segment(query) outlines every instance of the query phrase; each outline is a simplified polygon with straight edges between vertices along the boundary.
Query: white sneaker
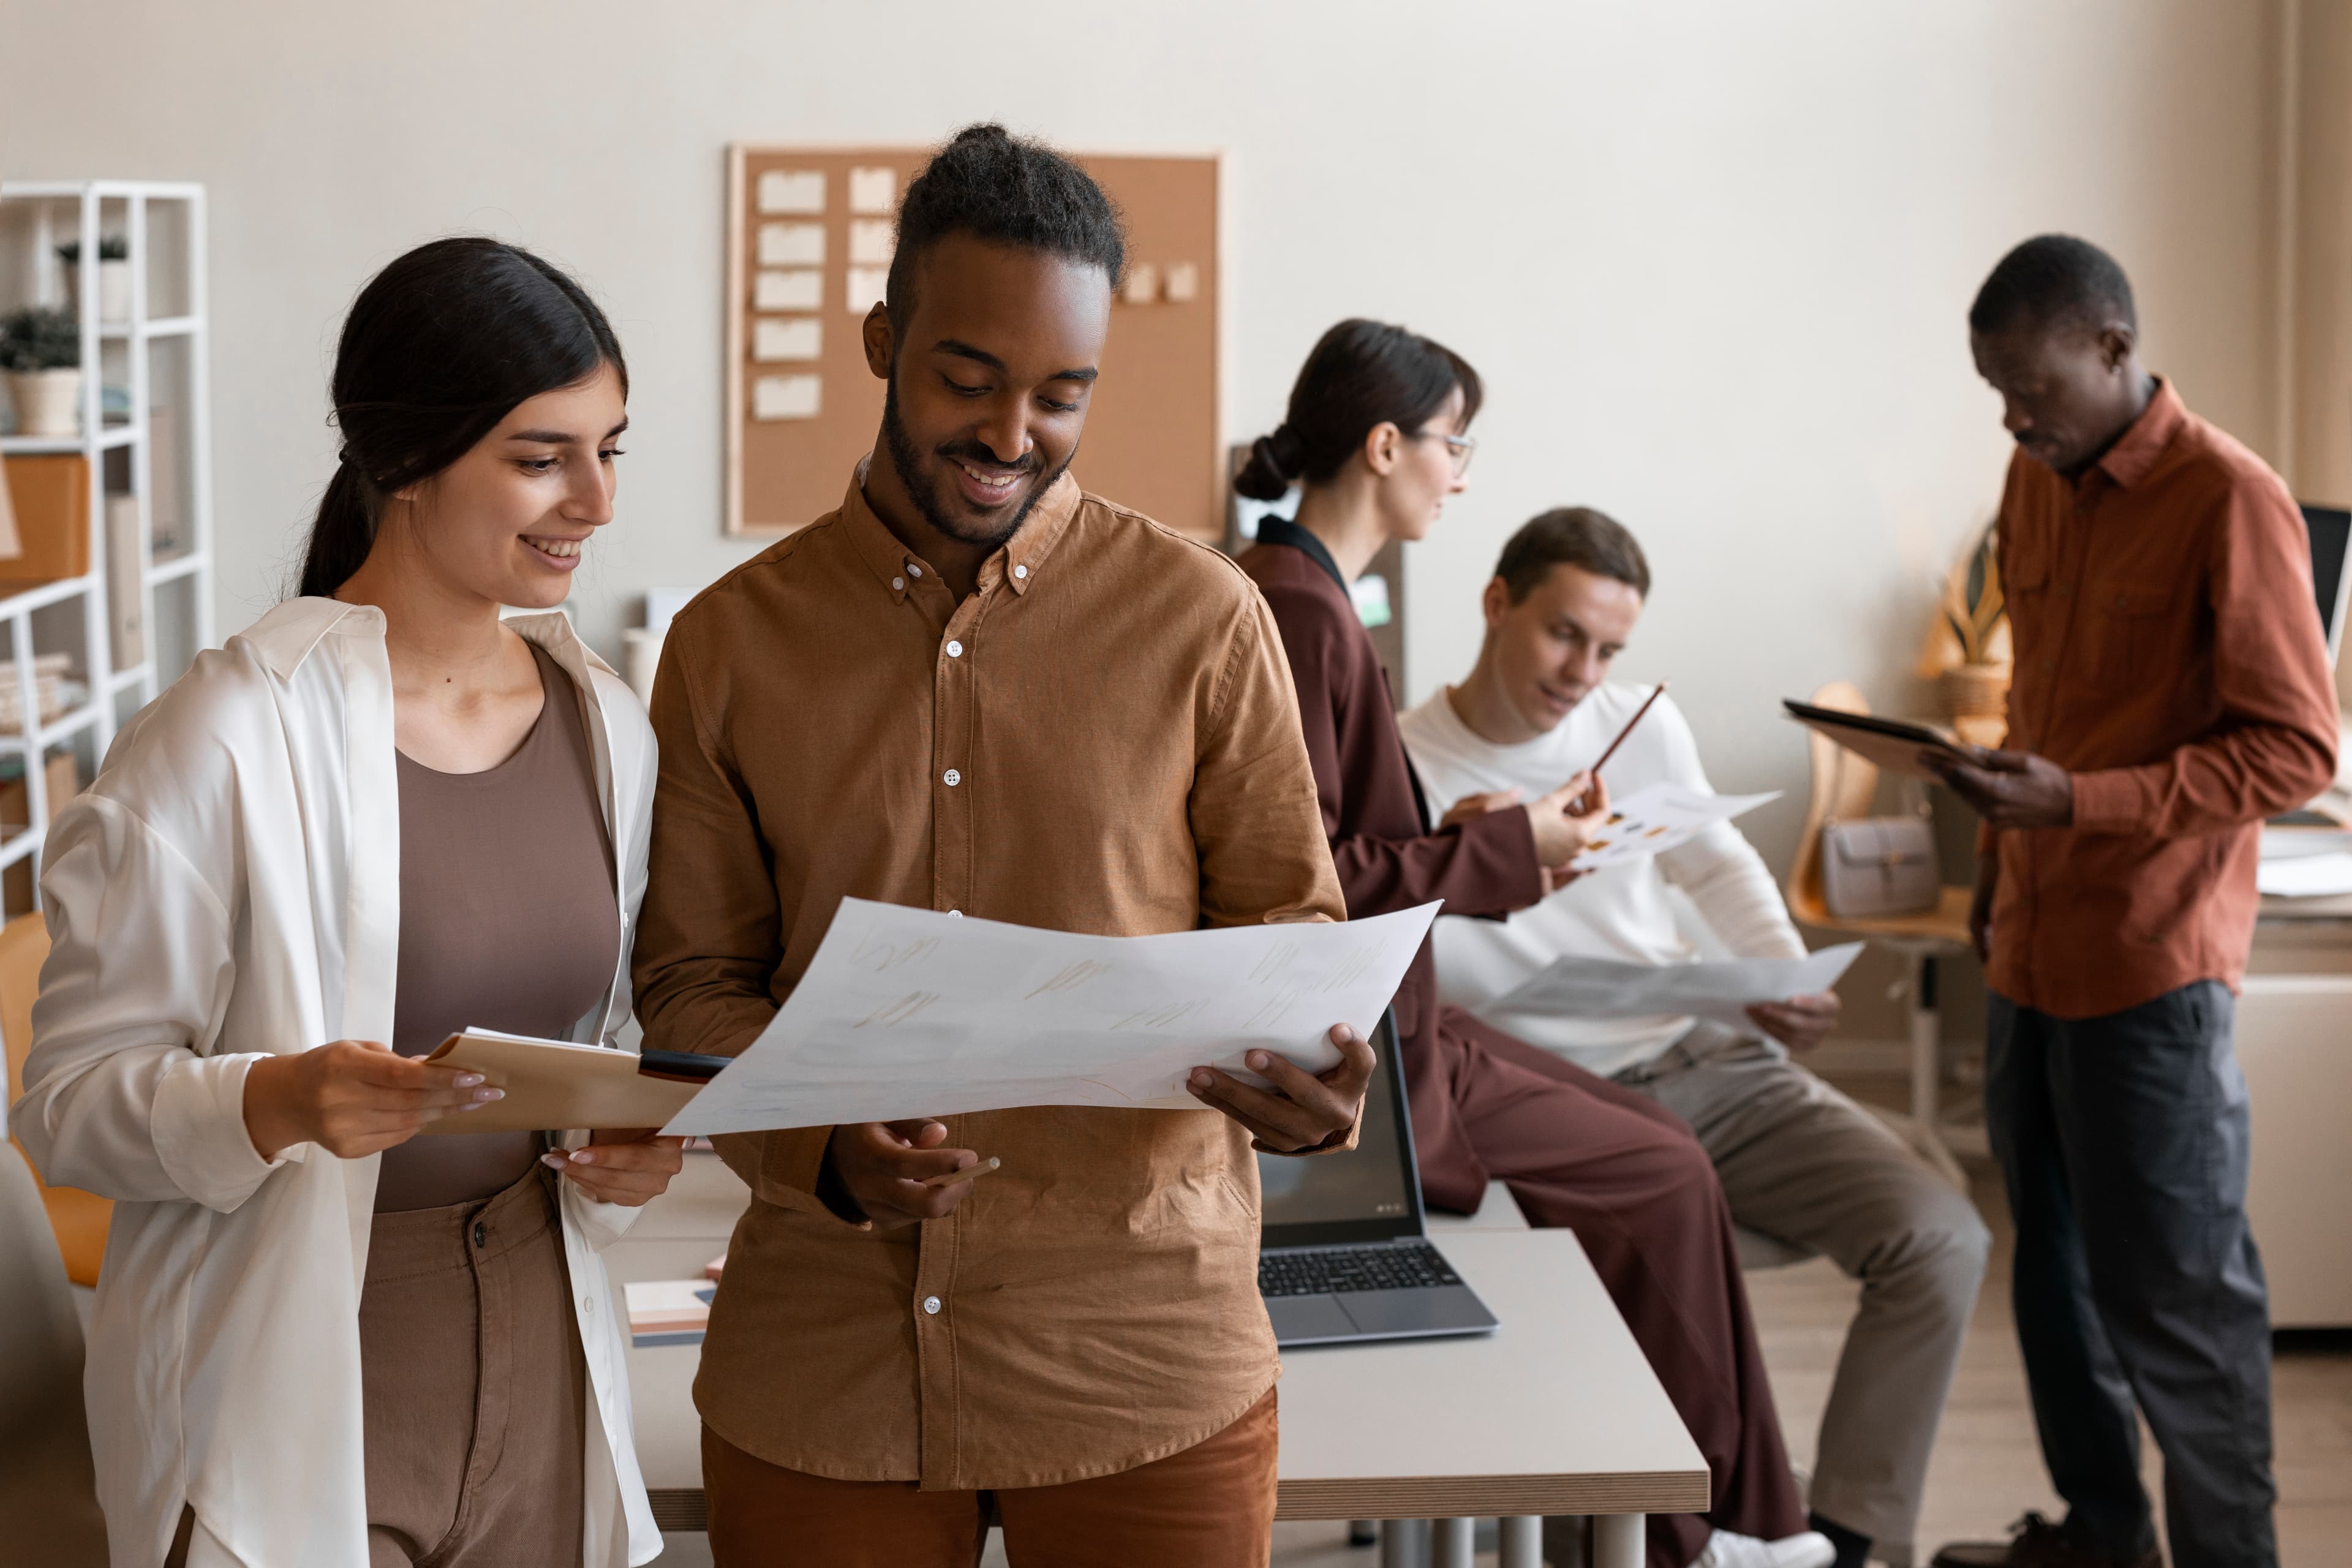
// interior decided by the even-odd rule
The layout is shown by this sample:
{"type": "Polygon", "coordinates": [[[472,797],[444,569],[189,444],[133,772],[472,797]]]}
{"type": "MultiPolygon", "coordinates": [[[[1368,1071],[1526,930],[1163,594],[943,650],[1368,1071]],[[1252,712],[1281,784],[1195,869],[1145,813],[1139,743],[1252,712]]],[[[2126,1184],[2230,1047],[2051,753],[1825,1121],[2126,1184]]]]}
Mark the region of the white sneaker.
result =
{"type": "Polygon", "coordinates": [[[1768,1541],[1718,1529],[1714,1531],[1691,1568],[1830,1568],[1836,1556],[1835,1547],[1823,1534],[1810,1531],[1777,1541],[1768,1541]]]}

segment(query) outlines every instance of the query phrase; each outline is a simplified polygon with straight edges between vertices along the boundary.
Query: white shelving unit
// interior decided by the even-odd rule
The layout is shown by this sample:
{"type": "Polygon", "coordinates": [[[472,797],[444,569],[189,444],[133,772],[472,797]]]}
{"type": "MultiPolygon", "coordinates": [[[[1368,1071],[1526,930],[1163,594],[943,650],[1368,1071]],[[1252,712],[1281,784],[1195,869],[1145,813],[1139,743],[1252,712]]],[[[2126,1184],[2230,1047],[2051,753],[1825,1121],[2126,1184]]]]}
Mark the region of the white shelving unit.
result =
{"type": "Polygon", "coordinates": [[[65,273],[56,246],[78,238],[81,261],[77,298],[83,371],[78,437],[0,437],[0,459],[54,454],[83,456],[89,487],[88,572],[0,595],[0,619],[16,668],[23,732],[0,735],[0,755],[22,757],[30,822],[0,837],[0,872],[28,861],[37,882],[39,855],[56,805],[47,798],[46,759],[61,747],[82,752],[82,781],[91,777],[121,721],[151,700],[214,640],[205,216],[204,187],[193,184],[96,180],[75,182],[0,182],[0,309],[66,303],[65,273]],[[143,552],[142,658],[120,669],[113,663],[107,508],[109,494],[136,497],[136,540],[143,552]],[[38,700],[34,657],[56,651],[72,655],[88,696],[45,723],[38,700]],[[104,321],[97,266],[101,236],[127,241],[131,289],[125,320],[104,321]],[[79,631],[65,647],[37,645],[37,616],[78,601],[79,631]],[[158,474],[153,412],[169,397],[177,472],[158,474]],[[154,533],[160,485],[171,487],[173,521],[184,534],[168,553],[157,554],[154,533]],[[125,416],[109,423],[106,393],[128,392],[125,416]],[[167,616],[158,591],[168,587],[186,603],[167,616]],[[167,626],[179,633],[175,648],[163,647],[167,626]],[[159,353],[174,361],[159,379],[159,353]]]}

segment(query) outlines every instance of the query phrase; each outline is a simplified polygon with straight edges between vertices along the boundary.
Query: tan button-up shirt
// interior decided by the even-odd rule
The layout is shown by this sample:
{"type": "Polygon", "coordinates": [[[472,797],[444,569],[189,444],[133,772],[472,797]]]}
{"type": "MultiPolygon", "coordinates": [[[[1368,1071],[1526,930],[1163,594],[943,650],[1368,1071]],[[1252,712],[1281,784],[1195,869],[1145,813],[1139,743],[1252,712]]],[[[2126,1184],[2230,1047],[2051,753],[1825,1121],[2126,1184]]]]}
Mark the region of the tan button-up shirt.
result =
{"type": "Polygon", "coordinates": [[[2007,744],[2045,755],[2073,773],[2073,826],[1984,834],[2001,858],[1987,982],[2013,1003],[2068,1019],[2118,1013],[2200,979],[2237,985],[2244,971],[2257,905],[2255,879],[2260,819],[2312,800],[2333,778],[2338,720],[2302,518],[2284,484],[2252,452],[2186,410],[2172,386],[2161,383],[2146,410],[2100,460],[2072,482],[2021,451],[2013,456],[2000,513],[2000,564],[2016,653],[2007,744]]]}
{"type": "MultiPolygon", "coordinates": [[[[1279,920],[1344,918],[1287,668],[1265,602],[1230,560],[1079,490],[1066,475],[957,605],[932,565],[908,552],[851,486],[842,509],[764,552],[698,598],[671,625],[652,709],[662,755],[649,883],[635,951],[637,1004],[650,1047],[733,1054],[762,1029],[804,971],[844,895],[1083,933],[1142,934],[1279,920]]],[[[1216,1112],[1037,1108],[948,1118],[951,1142],[1005,1161],[944,1221],[864,1233],[832,1216],[814,1196],[828,1127],[720,1139],[722,1152],[756,1194],[732,1241],[695,1390],[699,1412],[718,1436],[768,1463],[832,1478],[960,1489],[1034,1486],[1117,1472],[1211,1436],[1265,1394],[1278,1369],[1255,1279],[1259,1186],[1247,1135],[1216,1112]]]]}

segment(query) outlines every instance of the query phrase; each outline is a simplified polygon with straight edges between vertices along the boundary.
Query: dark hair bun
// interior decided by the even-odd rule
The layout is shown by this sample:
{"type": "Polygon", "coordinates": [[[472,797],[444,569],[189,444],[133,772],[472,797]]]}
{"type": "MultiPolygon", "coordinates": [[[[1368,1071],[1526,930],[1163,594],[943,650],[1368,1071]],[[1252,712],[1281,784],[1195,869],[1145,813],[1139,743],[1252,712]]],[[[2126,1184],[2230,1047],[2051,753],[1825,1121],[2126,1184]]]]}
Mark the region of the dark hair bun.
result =
{"type": "Polygon", "coordinates": [[[951,140],[950,146],[984,141],[1004,142],[1011,141],[1010,133],[1003,124],[992,122],[980,122],[963,128],[951,140]]]}
{"type": "Polygon", "coordinates": [[[1234,481],[1236,491],[1248,499],[1269,501],[1280,500],[1286,492],[1302,467],[1301,439],[1286,423],[1269,435],[1259,438],[1253,445],[1250,458],[1234,481]]]}

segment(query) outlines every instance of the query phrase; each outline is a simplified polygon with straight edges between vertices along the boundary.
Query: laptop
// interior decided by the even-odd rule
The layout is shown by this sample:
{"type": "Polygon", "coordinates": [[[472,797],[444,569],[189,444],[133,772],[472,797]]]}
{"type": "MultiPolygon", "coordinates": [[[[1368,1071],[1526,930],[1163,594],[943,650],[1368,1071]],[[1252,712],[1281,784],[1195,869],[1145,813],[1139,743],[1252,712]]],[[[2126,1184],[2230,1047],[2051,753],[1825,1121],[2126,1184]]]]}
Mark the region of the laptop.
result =
{"type": "Polygon", "coordinates": [[[1393,1016],[1385,1016],[1372,1039],[1379,1066],[1366,1094],[1357,1148],[1344,1153],[1303,1157],[1259,1154],[1263,1202],[1259,1283],[1278,1345],[1285,1348],[1381,1340],[1490,1333],[1498,1321],[1428,1240],[1393,1016]]]}

